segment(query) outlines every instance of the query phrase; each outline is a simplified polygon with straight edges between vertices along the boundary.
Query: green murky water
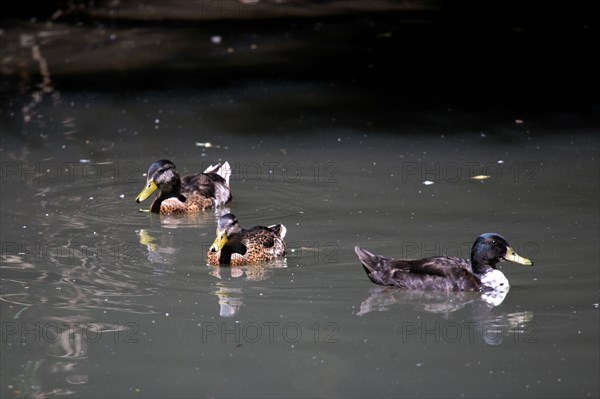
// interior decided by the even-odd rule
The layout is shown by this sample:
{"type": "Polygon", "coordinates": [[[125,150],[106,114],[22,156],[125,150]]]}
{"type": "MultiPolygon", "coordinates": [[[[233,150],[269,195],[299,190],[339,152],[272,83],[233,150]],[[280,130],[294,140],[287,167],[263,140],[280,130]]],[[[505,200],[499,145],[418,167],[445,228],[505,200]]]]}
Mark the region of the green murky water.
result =
{"type": "MultiPolygon", "coordinates": [[[[346,101],[334,85],[283,80],[240,82],[226,89],[181,87],[164,89],[64,88],[73,81],[55,74],[52,92],[31,96],[32,87],[19,92],[12,84],[4,85],[0,149],[2,162],[1,237],[2,396],[151,397],[184,396],[267,397],[406,397],[508,396],[589,397],[598,396],[598,322],[599,142],[597,129],[586,128],[585,115],[560,116],[560,128],[550,127],[553,115],[522,120],[517,111],[508,118],[481,115],[471,109],[433,106],[413,112],[403,121],[393,112],[385,119],[351,90],[346,101]],[[533,269],[505,262],[502,269],[511,282],[511,291],[495,307],[475,293],[442,294],[400,291],[371,284],[352,250],[355,244],[394,257],[421,257],[444,253],[467,258],[474,238],[485,231],[503,234],[520,254],[535,261],[533,269]],[[144,173],[151,162],[165,157],[173,161],[182,174],[196,172],[217,161],[231,162],[233,201],[228,208],[192,217],[161,217],[140,212],[134,198],[144,184],[144,173]],[[267,267],[217,268],[206,265],[205,254],[214,237],[217,216],[226,210],[235,214],[243,226],[282,223],[287,227],[288,257],[267,267]]],[[[51,52],[51,38],[37,36],[51,52]]]]}

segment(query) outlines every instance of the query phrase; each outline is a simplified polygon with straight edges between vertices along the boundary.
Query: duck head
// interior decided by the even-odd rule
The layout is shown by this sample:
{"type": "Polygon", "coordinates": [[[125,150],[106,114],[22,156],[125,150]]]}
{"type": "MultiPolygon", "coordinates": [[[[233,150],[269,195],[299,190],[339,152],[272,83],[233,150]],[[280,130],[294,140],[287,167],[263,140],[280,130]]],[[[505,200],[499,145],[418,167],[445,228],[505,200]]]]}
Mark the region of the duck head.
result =
{"type": "Polygon", "coordinates": [[[473,246],[471,252],[471,259],[473,270],[476,274],[481,274],[485,272],[488,267],[495,269],[497,263],[505,260],[516,263],[528,266],[534,266],[532,261],[517,254],[508,243],[505,238],[498,234],[492,233],[484,233],[478,237],[473,246]]]}
{"type": "Polygon", "coordinates": [[[228,241],[230,241],[233,236],[241,232],[241,228],[236,218],[233,214],[229,213],[224,215],[219,218],[218,224],[216,232],[216,237],[213,243],[210,248],[210,252],[216,252],[222,249],[228,241]]]}
{"type": "Polygon", "coordinates": [[[160,160],[151,164],[147,173],[147,181],[145,186],[136,198],[137,204],[145,200],[155,191],[159,188],[160,192],[151,207],[151,212],[159,212],[162,200],[172,197],[177,197],[180,201],[185,202],[185,197],[180,193],[181,189],[181,181],[180,176],[172,162],[168,160],[160,160]]]}

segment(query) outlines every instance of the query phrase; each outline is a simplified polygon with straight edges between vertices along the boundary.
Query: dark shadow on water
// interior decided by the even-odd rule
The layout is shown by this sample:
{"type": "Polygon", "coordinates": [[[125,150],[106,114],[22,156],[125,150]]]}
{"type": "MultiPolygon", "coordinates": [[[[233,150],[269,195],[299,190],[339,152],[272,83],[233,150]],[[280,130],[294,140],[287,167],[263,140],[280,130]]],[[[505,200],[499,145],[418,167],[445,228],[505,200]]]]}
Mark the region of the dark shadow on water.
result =
{"type": "MultiPolygon", "coordinates": [[[[368,13],[351,12],[341,2],[328,2],[284,4],[269,3],[271,7],[307,7],[308,16],[259,18],[243,13],[234,18],[207,18],[207,12],[184,20],[166,17],[144,18],[144,13],[157,12],[150,7],[138,9],[127,3],[103,2],[64,13],[50,25],[18,23],[0,38],[11,45],[3,61],[2,108],[18,113],[25,112],[24,118],[36,122],[36,100],[57,103],[71,91],[161,93],[167,96],[188,92],[187,98],[209,108],[226,129],[255,133],[272,124],[297,132],[315,125],[380,131],[438,125],[434,132],[451,131],[458,125],[504,124],[511,127],[516,118],[535,123],[534,127],[558,131],[561,127],[592,128],[598,109],[596,72],[598,63],[590,49],[598,46],[593,33],[598,24],[588,11],[588,2],[557,6],[500,1],[481,3],[471,1],[410,3],[378,1],[383,12],[372,12],[369,2],[352,2],[356,10],[367,9],[368,13]],[[39,59],[31,58],[34,47],[41,54],[39,59]],[[135,13],[118,12],[118,8],[135,9],[135,13]],[[311,118],[303,123],[296,119],[310,114],[311,118]]],[[[171,2],[172,9],[185,8],[189,2],[171,2]]]]}

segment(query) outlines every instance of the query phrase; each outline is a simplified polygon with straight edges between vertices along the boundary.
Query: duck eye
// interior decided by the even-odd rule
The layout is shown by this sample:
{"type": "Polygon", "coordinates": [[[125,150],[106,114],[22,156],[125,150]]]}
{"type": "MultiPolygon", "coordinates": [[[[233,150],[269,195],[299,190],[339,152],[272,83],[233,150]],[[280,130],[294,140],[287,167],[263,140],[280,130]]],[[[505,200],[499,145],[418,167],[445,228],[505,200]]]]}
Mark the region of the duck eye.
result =
{"type": "Polygon", "coordinates": [[[495,245],[497,244],[496,240],[492,240],[492,244],[495,245]]]}

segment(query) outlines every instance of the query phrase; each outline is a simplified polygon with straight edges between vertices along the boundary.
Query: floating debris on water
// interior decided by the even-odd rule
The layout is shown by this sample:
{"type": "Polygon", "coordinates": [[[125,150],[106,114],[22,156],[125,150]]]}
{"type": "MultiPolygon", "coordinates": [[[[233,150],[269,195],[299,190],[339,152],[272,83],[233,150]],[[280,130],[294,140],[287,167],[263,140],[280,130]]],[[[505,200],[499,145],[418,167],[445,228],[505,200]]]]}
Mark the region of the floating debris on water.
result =
{"type": "Polygon", "coordinates": [[[473,180],[483,180],[491,178],[491,176],[489,175],[477,175],[470,178],[473,180]]]}
{"type": "Polygon", "coordinates": [[[428,180],[426,180],[421,183],[424,185],[433,185],[434,183],[435,182],[428,180]]]}

